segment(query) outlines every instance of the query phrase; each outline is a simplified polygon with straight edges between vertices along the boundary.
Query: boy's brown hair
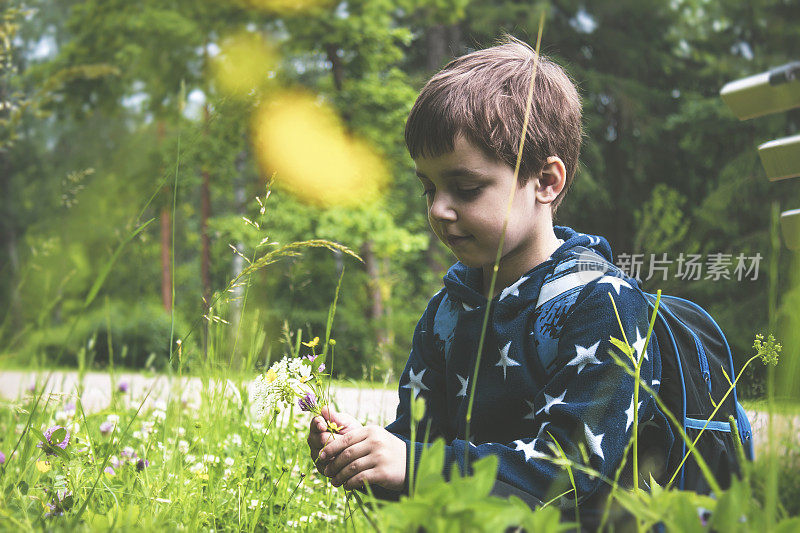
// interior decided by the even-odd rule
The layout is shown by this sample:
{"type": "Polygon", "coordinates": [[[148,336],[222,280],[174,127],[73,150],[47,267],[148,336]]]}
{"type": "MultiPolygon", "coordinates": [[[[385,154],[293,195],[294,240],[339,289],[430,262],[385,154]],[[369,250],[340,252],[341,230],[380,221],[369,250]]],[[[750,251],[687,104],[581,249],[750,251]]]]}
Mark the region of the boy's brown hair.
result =
{"type": "MultiPolygon", "coordinates": [[[[411,157],[436,157],[453,150],[455,138],[459,133],[490,156],[515,167],[531,78],[537,54],[528,44],[508,36],[505,43],[462,56],[452,61],[430,79],[421,91],[406,122],[405,139],[411,157]]],[[[520,168],[519,179],[522,183],[539,174],[549,156],[559,156],[566,166],[566,185],[553,203],[553,209],[557,207],[572,182],[577,167],[582,134],[580,97],[571,79],[559,65],[540,54],[535,74],[533,100],[520,168]]]]}

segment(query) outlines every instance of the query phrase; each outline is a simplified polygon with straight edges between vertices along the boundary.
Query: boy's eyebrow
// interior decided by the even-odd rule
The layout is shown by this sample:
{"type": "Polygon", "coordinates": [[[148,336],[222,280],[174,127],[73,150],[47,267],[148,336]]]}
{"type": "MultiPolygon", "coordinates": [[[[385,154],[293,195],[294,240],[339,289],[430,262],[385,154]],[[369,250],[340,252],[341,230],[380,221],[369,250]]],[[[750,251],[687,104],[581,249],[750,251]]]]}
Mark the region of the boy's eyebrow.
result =
{"type": "MultiPolygon", "coordinates": [[[[480,179],[488,177],[486,175],[478,171],[464,167],[458,167],[449,169],[442,172],[442,178],[460,177],[464,177],[480,179]]],[[[430,179],[426,175],[417,170],[416,174],[419,178],[430,179]]]]}

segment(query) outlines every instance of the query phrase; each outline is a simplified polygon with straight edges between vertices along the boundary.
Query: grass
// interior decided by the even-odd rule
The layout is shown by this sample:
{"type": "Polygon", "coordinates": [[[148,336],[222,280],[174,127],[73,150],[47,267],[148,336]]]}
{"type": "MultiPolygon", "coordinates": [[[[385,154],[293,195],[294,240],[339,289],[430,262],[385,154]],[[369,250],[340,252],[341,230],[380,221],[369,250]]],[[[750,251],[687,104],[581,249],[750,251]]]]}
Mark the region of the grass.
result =
{"type": "MultiPolygon", "coordinates": [[[[800,415],[800,400],[793,398],[776,398],[772,405],[773,410],[775,414],[784,415],[800,415]]],[[[754,411],[767,412],[769,408],[769,401],[765,398],[758,399],[744,399],[739,401],[746,410],[754,411]]]]}
{"type": "Polygon", "coordinates": [[[0,473],[0,530],[88,530],[131,527],[152,529],[225,530],[245,531],[299,528],[306,531],[339,530],[350,510],[344,493],[332,488],[313,468],[304,439],[309,417],[290,411],[264,424],[251,418],[241,380],[224,389],[213,385],[215,380],[226,384],[224,375],[210,376],[203,388],[193,394],[180,388],[177,382],[159,399],[144,405],[128,393],[114,392],[106,408],[85,415],[77,394],[45,396],[30,393],[20,400],[0,405],[0,450],[7,456],[0,473]],[[70,430],[69,441],[60,455],[48,455],[37,445],[41,439],[26,426],[43,431],[58,424],[70,430]]]}

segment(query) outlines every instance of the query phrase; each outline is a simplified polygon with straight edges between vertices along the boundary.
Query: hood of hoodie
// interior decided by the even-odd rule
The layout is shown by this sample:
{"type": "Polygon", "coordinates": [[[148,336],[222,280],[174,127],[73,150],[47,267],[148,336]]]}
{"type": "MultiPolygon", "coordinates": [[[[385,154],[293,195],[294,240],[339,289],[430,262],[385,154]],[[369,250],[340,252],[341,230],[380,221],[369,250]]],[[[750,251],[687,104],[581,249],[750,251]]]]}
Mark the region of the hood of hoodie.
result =
{"type": "MultiPolygon", "coordinates": [[[[596,254],[609,263],[613,263],[612,250],[607,240],[603,237],[581,233],[565,226],[554,226],[555,236],[563,242],[549,258],[527,272],[511,285],[505,288],[493,298],[492,305],[503,314],[516,312],[522,307],[527,307],[531,301],[536,302],[545,277],[555,269],[558,264],[574,258],[577,251],[583,252],[587,249],[596,254]]],[[[487,299],[482,293],[482,269],[472,268],[458,262],[449,269],[444,278],[444,285],[450,299],[458,301],[464,310],[469,311],[486,306],[487,299]]]]}

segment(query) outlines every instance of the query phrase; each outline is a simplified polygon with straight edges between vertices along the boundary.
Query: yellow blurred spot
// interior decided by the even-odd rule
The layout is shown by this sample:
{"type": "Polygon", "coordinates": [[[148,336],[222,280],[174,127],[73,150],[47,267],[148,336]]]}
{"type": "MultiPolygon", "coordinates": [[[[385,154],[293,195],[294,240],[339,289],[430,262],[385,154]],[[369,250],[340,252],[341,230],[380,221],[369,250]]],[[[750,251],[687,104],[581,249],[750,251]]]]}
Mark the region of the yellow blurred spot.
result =
{"type": "Polygon", "coordinates": [[[269,369],[265,375],[265,378],[268,383],[270,383],[274,382],[277,378],[277,374],[274,370],[270,369],[269,369]]]}
{"type": "Polygon", "coordinates": [[[319,337],[314,337],[314,339],[308,342],[302,342],[302,344],[308,347],[316,347],[319,343],[319,337]]]}
{"type": "Polygon", "coordinates": [[[36,462],[36,467],[38,471],[42,473],[46,473],[51,470],[51,466],[49,462],[50,461],[41,460],[36,462]]]}
{"type": "Polygon", "coordinates": [[[273,47],[259,34],[244,32],[229,37],[221,43],[220,52],[212,61],[212,71],[215,80],[221,90],[225,93],[242,96],[250,94],[264,87],[269,79],[269,72],[276,68],[277,54],[273,47]]]}
{"type": "Polygon", "coordinates": [[[322,207],[361,205],[378,200],[388,175],[384,162],[365,142],[347,133],[335,112],[308,93],[283,93],[261,107],[256,116],[254,128],[255,153],[265,173],[275,172],[275,183],[305,202],[322,207]]]}
{"type": "Polygon", "coordinates": [[[332,0],[240,0],[241,3],[248,7],[270,12],[284,14],[294,14],[303,12],[315,7],[323,7],[333,4],[332,0]]]}

